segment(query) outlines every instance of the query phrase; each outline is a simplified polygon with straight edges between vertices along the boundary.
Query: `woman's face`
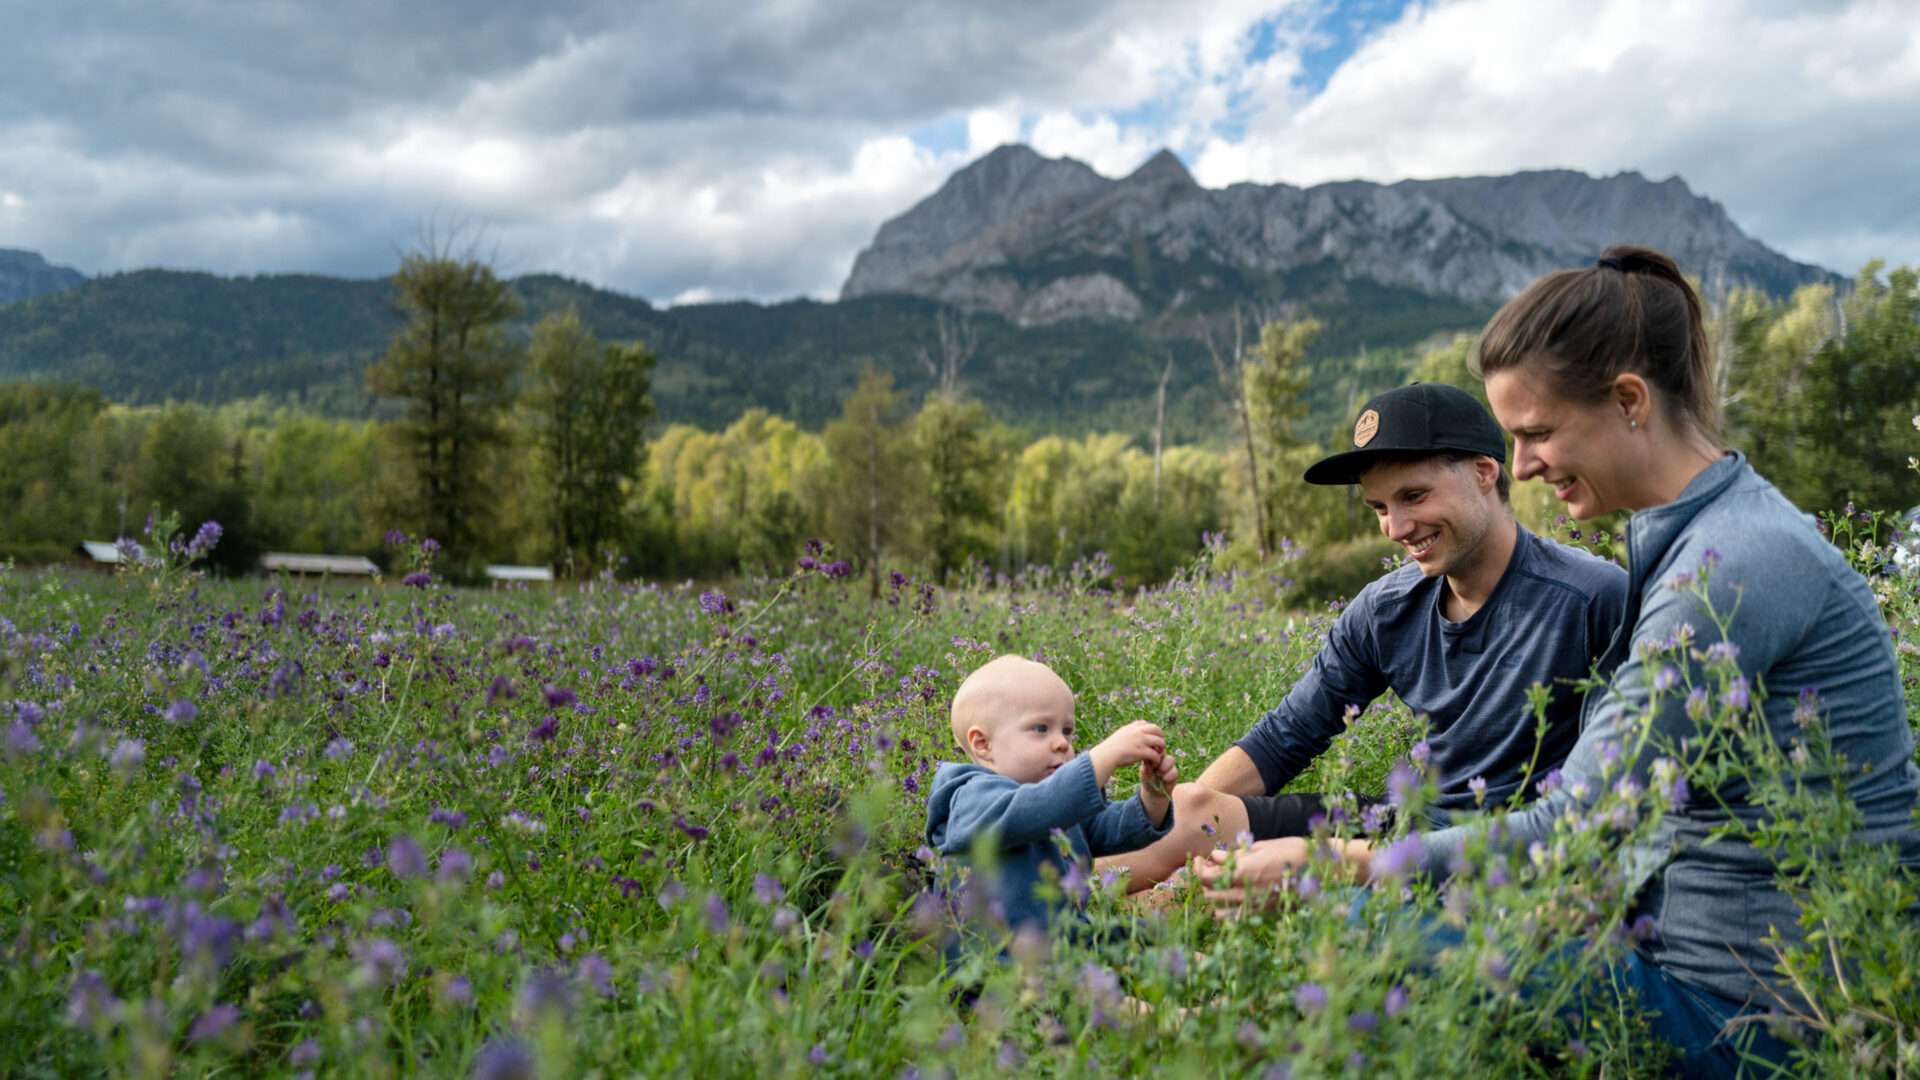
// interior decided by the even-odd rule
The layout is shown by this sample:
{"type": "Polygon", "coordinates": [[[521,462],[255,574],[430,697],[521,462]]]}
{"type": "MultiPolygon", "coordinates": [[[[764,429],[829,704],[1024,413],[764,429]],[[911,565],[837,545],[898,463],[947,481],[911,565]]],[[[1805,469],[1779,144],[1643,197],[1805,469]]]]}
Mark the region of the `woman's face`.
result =
{"type": "Polygon", "coordinates": [[[1638,506],[1632,495],[1632,478],[1640,467],[1625,413],[1611,400],[1592,405],[1573,402],[1555,395],[1536,367],[1524,365],[1495,372],[1484,382],[1489,402],[1498,421],[1514,438],[1513,474],[1518,481],[1539,478],[1550,484],[1572,518],[1589,519],[1613,510],[1638,506]]]}

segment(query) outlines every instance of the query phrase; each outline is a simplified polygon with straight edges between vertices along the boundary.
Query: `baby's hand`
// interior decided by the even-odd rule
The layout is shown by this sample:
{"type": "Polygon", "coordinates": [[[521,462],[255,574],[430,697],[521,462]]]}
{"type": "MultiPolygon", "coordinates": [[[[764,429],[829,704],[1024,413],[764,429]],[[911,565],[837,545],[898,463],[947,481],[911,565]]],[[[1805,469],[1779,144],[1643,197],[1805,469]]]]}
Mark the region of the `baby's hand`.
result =
{"type": "Polygon", "coordinates": [[[1157,725],[1147,721],[1136,721],[1122,727],[1090,751],[1089,756],[1095,771],[1097,783],[1104,786],[1117,768],[1138,762],[1157,762],[1165,753],[1165,735],[1157,725]]]}
{"type": "Polygon", "coordinates": [[[1157,761],[1143,762],[1141,766],[1142,777],[1139,797],[1143,807],[1154,826],[1158,827],[1164,822],[1171,805],[1171,790],[1177,779],[1177,767],[1171,753],[1163,753],[1157,761]]]}
{"type": "Polygon", "coordinates": [[[1156,762],[1143,763],[1142,774],[1142,785],[1144,790],[1163,800],[1169,797],[1172,788],[1177,781],[1177,766],[1171,752],[1164,752],[1156,762]]]}

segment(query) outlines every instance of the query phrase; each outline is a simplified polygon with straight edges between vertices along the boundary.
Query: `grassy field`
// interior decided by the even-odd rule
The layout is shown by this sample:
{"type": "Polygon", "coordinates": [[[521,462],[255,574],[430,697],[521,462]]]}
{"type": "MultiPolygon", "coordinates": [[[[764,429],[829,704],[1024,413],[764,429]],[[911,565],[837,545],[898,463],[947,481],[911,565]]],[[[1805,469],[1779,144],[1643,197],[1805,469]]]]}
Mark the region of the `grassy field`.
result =
{"type": "MultiPolygon", "coordinates": [[[[944,707],[963,674],[1001,651],[1044,658],[1078,691],[1082,748],[1133,718],[1163,724],[1188,776],[1247,729],[1309,663],[1331,615],[1279,609],[1280,576],[1195,570],[1160,590],[1116,595],[1098,567],[945,591],[896,577],[881,600],[807,559],[790,577],[709,591],[608,582],[544,593],[280,581],[206,581],[169,565],[119,577],[0,572],[0,951],[0,1074],[22,1076],[304,1073],[327,1075],[940,1075],[1013,1068],[1077,1075],[1657,1074],[1662,1060],[1630,1010],[1571,1027],[1558,1017],[1575,980],[1629,944],[1611,845],[1659,817],[1660,793],[1630,791],[1600,807],[1615,825],[1577,828],[1531,860],[1479,849],[1450,887],[1401,882],[1356,912],[1354,892],[1318,876],[1277,909],[1222,921],[1191,891],[1149,914],[1096,887],[1085,919],[1049,941],[1003,942],[968,926],[952,868],[922,848],[925,786],[950,749],[944,707]],[[1458,929],[1462,943],[1433,957],[1412,924],[1421,916],[1458,929]]],[[[1824,851],[1841,889],[1810,890],[1809,915],[1834,931],[1853,980],[1813,986],[1818,1013],[1801,1024],[1815,1067],[1916,1071],[1913,924],[1892,917],[1915,884],[1865,851],[1824,851]]],[[[1374,791],[1421,734],[1421,721],[1389,701],[1360,716],[1302,788],[1374,791]]],[[[1914,631],[1913,587],[1898,578],[1881,590],[1892,622],[1914,631]]],[[[1834,805],[1779,803],[1784,813],[1844,814],[1834,805]]],[[[1795,798],[1790,766],[1774,763],[1782,799],[1795,798]]]]}

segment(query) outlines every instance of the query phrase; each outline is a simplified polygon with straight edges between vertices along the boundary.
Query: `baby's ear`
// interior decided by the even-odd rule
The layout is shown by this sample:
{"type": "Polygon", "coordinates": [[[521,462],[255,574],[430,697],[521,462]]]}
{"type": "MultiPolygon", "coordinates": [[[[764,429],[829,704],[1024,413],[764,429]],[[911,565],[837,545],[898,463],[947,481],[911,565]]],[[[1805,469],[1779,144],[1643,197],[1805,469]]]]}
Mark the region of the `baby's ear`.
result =
{"type": "Polygon", "coordinates": [[[990,741],[987,733],[980,728],[976,726],[969,727],[966,733],[966,744],[964,748],[971,755],[977,758],[990,755],[990,741]]]}

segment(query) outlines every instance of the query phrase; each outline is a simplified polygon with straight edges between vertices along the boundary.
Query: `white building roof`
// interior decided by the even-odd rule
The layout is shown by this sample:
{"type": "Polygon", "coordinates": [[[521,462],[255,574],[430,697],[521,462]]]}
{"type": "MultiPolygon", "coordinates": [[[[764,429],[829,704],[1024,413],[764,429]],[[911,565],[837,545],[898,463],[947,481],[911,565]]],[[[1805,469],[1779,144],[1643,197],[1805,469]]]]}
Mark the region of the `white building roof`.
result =
{"type": "Polygon", "coordinates": [[[292,573],[311,574],[359,575],[375,575],[378,571],[377,566],[367,557],[294,553],[271,552],[262,555],[260,563],[263,568],[271,571],[282,570],[292,573]]]}
{"type": "Polygon", "coordinates": [[[500,581],[534,581],[549,582],[555,579],[552,569],[547,566],[534,566],[499,564],[490,564],[485,569],[486,576],[490,579],[500,581]]]}

